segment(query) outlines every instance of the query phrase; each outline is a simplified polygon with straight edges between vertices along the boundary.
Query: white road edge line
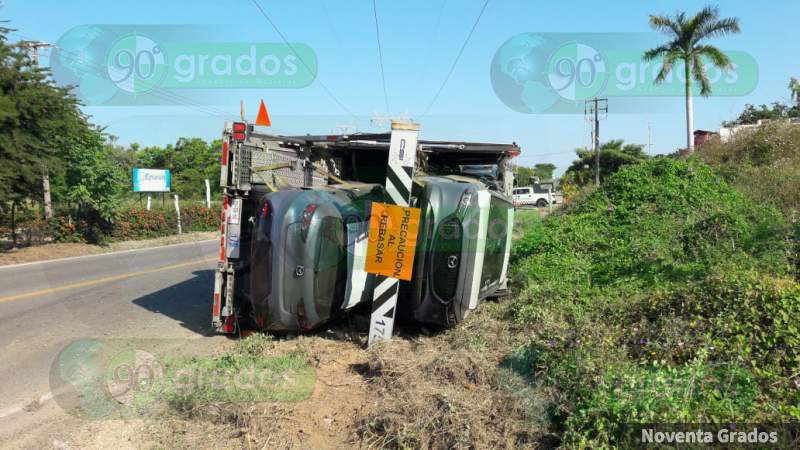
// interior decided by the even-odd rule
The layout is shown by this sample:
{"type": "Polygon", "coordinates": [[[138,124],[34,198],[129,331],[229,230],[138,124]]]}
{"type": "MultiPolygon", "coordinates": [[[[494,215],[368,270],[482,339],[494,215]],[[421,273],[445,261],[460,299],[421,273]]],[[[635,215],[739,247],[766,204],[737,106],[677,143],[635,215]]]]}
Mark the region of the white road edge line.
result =
{"type": "MultiPolygon", "coordinates": [[[[0,419],[11,416],[24,411],[25,406],[14,406],[0,410],[0,419]]],[[[47,392],[39,397],[38,402],[41,405],[50,400],[54,398],[54,394],[51,392],[47,392]]]]}
{"type": "Polygon", "coordinates": [[[60,262],[74,260],[115,255],[161,249],[171,247],[185,246],[206,243],[206,242],[219,241],[219,238],[218,238],[172,244],[163,245],[155,247],[149,247],[134,249],[86,255],[53,259],[30,262],[10,265],[0,265],[0,270],[27,266],[39,264],[43,264],[60,262]]]}
{"type": "MultiPolygon", "coordinates": [[[[6,408],[0,411],[0,419],[11,416],[24,411],[26,406],[14,406],[6,408]]],[[[42,405],[46,402],[53,399],[55,395],[51,392],[47,392],[39,397],[38,402],[39,405],[42,405]]]]}
{"type": "Polygon", "coordinates": [[[16,414],[22,411],[23,411],[23,407],[22,407],[16,406],[18,407],[12,407],[4,409],[5,410],[0,410],[0,419],[3,418],[16,414]]]}

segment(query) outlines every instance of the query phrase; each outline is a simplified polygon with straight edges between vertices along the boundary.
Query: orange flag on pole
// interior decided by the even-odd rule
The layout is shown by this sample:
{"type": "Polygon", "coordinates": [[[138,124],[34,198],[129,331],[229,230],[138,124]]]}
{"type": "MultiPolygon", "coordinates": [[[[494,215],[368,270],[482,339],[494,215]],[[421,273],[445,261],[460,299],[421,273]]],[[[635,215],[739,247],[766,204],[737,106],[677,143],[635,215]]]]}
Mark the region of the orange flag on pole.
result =
{"type": "Polygon", "coordinates": [[[254,125],[260,125],[270,127],[271,123],[265,104],[263,100],[261,100],[259,111],[254,125]]]}

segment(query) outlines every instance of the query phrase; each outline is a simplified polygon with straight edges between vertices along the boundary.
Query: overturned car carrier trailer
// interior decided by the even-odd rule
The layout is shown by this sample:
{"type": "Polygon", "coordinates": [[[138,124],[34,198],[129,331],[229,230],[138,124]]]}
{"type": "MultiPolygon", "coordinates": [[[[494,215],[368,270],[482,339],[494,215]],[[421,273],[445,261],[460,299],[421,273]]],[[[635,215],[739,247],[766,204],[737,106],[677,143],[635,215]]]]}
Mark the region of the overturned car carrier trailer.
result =
{"type": "Polygon", "coordinates": [[[220,184],[223,190],[219,263],[215,276],[212,323],[217,332],[233,334],[244,327],[284,333],[310,329],[358,305],[373,302],[373,322],[386,323],[375,314],[379,302],[389,322],[388,337],[395,314],[394,303],[382,304],[390,296],[396,300],[397,314],[411,320],[448,327],[462,320],[485,298],[505,295],[514,210],[512,197],[513,175],[510,160],[521,152],[518,145],[420,140],[403,138],[394,123],[392,133],[308,136],[278,136],[255,132],[252,125],[242,122],[227,122],[223,131],[220,184]],[[364,271],[364,262],[372,204],[394,204],[421,210],[411,279],[406,282],[364,271]],[[407,162],[397,165],[398,153],[407,162]]]}

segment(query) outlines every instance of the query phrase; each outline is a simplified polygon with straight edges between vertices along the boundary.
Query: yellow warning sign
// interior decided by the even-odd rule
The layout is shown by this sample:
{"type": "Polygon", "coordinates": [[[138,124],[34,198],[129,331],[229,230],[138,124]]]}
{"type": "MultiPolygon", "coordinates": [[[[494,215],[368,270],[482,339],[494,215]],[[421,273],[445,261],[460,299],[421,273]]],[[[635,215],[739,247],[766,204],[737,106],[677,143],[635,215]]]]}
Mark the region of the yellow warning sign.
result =
{"type": "Polygon", "coordinates": [[[382,275],[403,280],[410,280],[412,275],[417,236],[420,219],[420,208],[415,208],[398,206],[384,203],[373,202],[369,224],[369,240],[365,268],[366,272],[382,275]]]}

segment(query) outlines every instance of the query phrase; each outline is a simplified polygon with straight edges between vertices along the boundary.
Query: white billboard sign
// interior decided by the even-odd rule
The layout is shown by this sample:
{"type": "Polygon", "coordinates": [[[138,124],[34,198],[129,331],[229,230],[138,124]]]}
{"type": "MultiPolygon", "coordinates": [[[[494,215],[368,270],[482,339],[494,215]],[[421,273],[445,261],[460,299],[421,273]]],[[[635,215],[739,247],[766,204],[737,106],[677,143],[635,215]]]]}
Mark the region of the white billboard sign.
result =
{"type": "Polygon", "coordinates": [[[150,169],[133,168],[133,188],[134,192],[170,192],[170,170],[150,169]]]}

